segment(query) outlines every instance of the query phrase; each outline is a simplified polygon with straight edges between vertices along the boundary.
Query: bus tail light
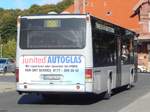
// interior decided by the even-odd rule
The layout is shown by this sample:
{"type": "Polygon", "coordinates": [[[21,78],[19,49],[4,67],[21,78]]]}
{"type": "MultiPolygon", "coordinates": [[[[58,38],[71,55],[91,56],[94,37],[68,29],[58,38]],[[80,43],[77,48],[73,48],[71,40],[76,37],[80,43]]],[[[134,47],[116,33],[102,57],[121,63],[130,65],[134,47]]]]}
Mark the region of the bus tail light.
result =
{"type": "Polygon", "coordinates": [[[86,69],[85,72],[85,78],[88,79],[92,79],[93,75],[93,70],[91,69],[86,69]]]}
{"type": "Polygon", "coordinates": [[[17,67],[16,72],[16,82],[19,82],[19,69],[17,67]]]}

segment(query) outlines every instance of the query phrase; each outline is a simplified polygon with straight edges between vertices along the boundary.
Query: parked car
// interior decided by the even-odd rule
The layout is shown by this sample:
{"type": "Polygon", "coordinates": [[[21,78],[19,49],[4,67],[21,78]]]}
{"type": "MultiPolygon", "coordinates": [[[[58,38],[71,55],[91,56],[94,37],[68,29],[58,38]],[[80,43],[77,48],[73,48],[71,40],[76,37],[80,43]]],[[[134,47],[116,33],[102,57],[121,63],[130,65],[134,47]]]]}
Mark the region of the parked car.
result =
{"type": "Polygon", "coordinates": [[[140,72],[147,72],[147,71],[146,67],[142,65],[138,65],[138,67],[137,71],[140,72]]]}
{"type": "Polygon", "coordinates": [[[10,72],[15,72],[16,64],[15,66],[15,61],[13,59],[5,58],[0,58],[0,72],[5,72],[3,73],[10,72]]]}

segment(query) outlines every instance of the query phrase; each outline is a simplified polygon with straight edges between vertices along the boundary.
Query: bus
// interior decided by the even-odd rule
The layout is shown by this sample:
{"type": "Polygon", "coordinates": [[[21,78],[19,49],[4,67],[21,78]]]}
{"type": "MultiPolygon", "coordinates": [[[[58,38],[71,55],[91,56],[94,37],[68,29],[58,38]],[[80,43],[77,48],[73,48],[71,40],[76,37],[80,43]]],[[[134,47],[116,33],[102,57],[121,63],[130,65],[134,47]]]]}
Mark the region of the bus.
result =
{"type": "Polygon", "coordinates": [[[53,94],[66,93],[92,93],[96,94],[105,93],[110,98],[112,90],[120,87],[125,86],[131,87],[136,81],[137,74],[136,71],[136,59],[135,40],[136,36],[135,32],[129,30],[116,25],[93,16],[89,14],[49,14],[45,15],[35,15],[18,17],[17,28],[16,68],[16,73],[17,91],[19,94],[26,93],[31,93],[48,94],[55,93],[53,94]]]}

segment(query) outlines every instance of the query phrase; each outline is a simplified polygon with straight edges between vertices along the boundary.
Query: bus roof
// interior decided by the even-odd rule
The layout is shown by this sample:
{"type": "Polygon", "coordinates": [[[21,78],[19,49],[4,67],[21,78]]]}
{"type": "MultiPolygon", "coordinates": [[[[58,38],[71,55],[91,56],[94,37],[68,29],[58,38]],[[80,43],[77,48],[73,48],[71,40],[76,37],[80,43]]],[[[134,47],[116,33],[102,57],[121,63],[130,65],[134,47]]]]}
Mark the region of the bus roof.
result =
{"type": "Polygon", "coordinates": [[[119,30],[125,30],[129,32],[134,34],[135,36],[136,32],[130,30],[117,25],[104,20],[100,18],[98,18],[92,15],[88,14],[37,14],[35,15],[21,16],[19,18],[34,19],[46,19],[51,17],[52,18],[56,18],[54,19],[61,18],[86,18],[88,16],[95,19],[96,20],[98,20],[102,22],[103,23],[107,23],[107,25],[114,27],[116,29],[117,28],[119,30]]]}
{"type": "Polygon", "coordinates": [[[61,18],[59,17],[64,18],[68,17],[66,18],[70,17],[68,18],[75,17],[80,18],[84,17],[85,19],[85,17],[90,15],[86,14],[39,14],[37,15],[32,15],[24,16],[20,16],[20,18],[34,19],[41,18],[50,18],[48,17],[57,18],[61,18]]]}

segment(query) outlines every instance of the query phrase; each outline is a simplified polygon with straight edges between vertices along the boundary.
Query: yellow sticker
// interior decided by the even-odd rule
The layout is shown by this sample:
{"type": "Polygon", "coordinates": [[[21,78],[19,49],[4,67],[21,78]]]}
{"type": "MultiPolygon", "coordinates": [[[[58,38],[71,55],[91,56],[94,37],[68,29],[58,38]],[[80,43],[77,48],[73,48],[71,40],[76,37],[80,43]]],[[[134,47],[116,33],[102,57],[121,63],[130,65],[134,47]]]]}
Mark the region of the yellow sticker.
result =
{"type": "Polygon", "coordinates": [[[60,20],[45,20],[44,22],[44,26],[48,28],[55,28],[60,27],[60,20]]]}

